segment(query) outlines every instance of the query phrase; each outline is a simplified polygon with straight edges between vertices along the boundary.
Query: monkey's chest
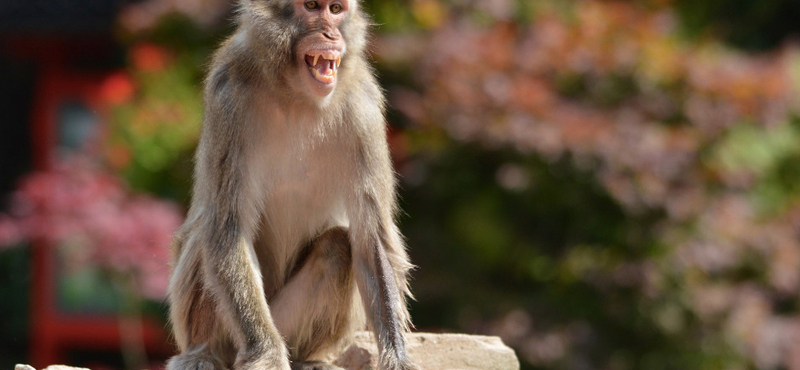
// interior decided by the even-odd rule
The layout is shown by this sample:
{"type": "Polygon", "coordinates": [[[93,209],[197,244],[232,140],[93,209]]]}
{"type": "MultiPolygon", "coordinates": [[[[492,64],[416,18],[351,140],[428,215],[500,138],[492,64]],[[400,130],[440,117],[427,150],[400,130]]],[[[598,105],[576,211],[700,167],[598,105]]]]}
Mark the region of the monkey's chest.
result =
{"type": "Polygon", "coordinates": [[[266,175],[265,214],[265,233],[276,243],[289,248],[297,247],[324,229],[333,226],[347,226],[348,222],[344,207],[348,189],[352,189],[349,179],[350,167],[342,157],[336,145],[330,144],[308,149],[296,148],[286,148],[282,156],[269,156],[265,158],[266,175]]]}
{"type": "Polygon", "coordinates": [[[328,199],[337,195],[325,188],[325,177],[321,169],[315,166],[310,166],[302,161],[296,161],[291,164],[287,164],[270,171],[271,175],[269,180],[270,186],[268,187],[267,200],[274,205],[280,205],[281,213],[288,217],[292,210],[299,215],[324,209],[328,199]]]}

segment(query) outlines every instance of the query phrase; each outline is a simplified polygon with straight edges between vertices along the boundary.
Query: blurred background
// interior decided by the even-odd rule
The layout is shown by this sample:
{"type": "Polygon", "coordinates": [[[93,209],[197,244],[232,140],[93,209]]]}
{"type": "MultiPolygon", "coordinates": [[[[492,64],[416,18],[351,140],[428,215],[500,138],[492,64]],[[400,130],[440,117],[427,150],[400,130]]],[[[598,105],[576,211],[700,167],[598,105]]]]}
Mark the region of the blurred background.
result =
{"type": "MultiPolygon", "coordinates": [[[[418,330],[497,335],[517,351],[523,369],[800,369],[800,60],[800,3],[793,0],[643,0],[639,1],[539,0],[363,0],[375,23],[371,56],[389,100],[390,141],[400,181],[401,223],[415,265],[411,311],[418,330]]],[[[181,224],[189,198],[192,158],[202,115],[201,84],[209,54],[233,30],[229,0],[3,0],[0,9],[0,369],[27,362],[39,367],[58,362],[101,369],[159,368],[174,349],[164,329],[170,234],[181,224]]]]}

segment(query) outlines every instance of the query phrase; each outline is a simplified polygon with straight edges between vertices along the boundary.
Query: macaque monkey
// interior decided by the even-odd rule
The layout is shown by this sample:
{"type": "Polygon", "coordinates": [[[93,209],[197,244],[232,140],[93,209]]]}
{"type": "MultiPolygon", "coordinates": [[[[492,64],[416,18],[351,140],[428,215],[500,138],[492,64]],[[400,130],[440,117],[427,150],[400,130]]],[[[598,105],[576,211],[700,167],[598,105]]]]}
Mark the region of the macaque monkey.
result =
{"type": "Polygon", "coordinates": [[[169,295],[174,335],[181,353],[168,361],[167,370],[204,370],[341,369],[328,363],[347,344],[354,331],[369,324],[379,344],[379,369],[416,369],[406,355],[405,338],[410,322],[405,300],[409,294],[407,274],[411,266],[394,219],[396,209],[395,180],[386,139],[384,98],[365,56],[368,22],[356,0],[239,0],[238,27],[214,55],[204,87],[205,109],[202,133],[196,156],[192,204],[186,222],[176,235],[173,245],[174,264],[169,295]]]}

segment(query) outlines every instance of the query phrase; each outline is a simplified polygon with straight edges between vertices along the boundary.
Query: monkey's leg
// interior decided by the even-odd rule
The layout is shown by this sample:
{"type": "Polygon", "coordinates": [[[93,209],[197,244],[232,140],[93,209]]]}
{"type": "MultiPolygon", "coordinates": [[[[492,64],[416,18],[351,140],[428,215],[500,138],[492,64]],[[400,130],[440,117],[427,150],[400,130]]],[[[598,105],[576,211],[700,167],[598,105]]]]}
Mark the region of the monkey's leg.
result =
{"type": "Polygon", "coordinates": [[[291,357],[295,361],[291,368],[295,370],[330,370],[339,368],[319,361],[339,349],[349,339],[356,328],[364,324],[364,319],[354,304],[355,288],[351,271],[351,249],[347,229],[337,226],[325,232],[309,244],[307,256],[287,283],[270,303],[275,324],[281,334],[286,338],[291,357]]]}
{"type": "MultiPolygon", "coordinates": [[[[170,299],[172,303],[170,307],[171,320],[176,340],[181,353],[168,361],[166,370],[218,370],[228,368],[225,363],[233,361],[228,358],[223,358],[224,353],[232,353],[232,350],[224,348],[225,344],[221,340],[224,336],[216,318],[216,314],[213,301],[202,284],[199,255],[196,250],[186,250],[181,262],[177,266],[172,278],[170,290],[170,299]]],[[[176,237],[176,242],[182,243],[181,239],[176,237]]]]}

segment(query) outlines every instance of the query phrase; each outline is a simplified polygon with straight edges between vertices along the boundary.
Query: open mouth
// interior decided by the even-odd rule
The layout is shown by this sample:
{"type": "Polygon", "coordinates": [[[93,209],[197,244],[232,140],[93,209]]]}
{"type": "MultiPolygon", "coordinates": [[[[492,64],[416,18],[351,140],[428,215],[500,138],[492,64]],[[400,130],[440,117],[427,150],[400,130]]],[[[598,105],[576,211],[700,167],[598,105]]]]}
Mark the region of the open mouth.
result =
{"type": "Polygon", "coordinates": [[[312,51],[305,55],[305,61],[313,77],[318,81],[324,84],[329,84],[334,82],[337,74],[337,69],[341,62],[341,57],[339,51],[333,50],[321,50],[319,51],[312,51]]]}

